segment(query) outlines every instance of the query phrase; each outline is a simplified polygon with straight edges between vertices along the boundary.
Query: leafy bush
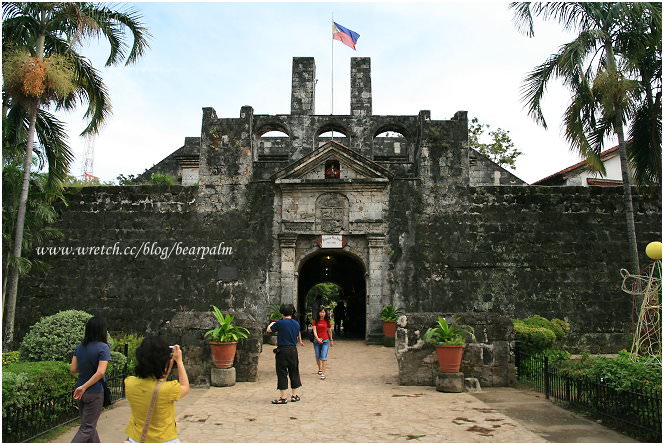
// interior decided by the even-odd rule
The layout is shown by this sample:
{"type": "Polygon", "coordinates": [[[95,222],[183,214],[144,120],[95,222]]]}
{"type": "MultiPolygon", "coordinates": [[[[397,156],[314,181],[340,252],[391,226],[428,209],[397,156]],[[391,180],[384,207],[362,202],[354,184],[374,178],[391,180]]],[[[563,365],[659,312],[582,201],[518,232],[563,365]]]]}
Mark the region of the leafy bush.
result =
{"type": "Polygon", "coordinates": [[[633,356],[624,349],[615,358],[601,357],[591,357],[585,354],[578,360],[568,360],[564,364],[560,373],[572,377],[587,378],[600,381],[608,386],[618,390],[631,390],[638,392],[644,389],[651,392],[661,392],[662,366],[652,357],[639,357],[633,356]]]}
{"type": "Polygon", "coordinates": [[[19,351],[10,351],[12,352],[3,353],[2,356],[2,365],[3,367],[10,364],[14,363],[19,362],[19,355],[20,355],[19,351]]]}
{"type": "Polygon", "coordinates": [[[2,379],[2,400],[4,417],[6,407],[13,405],[17,407],[23,407],[44,399],[69,393],[74,389],[77,377],[69,371],[69,365],[61,361],[40,361],[38,362],[20,362],[3,366],[2,379]]]}
{"type": "Polygon", "coordinates": [[[517,340],[521,342],[521,346],[523,351],[530,354],[538,353],[554,347],[565,339],[569,330],[569,323],[559,319],[553,319],[550,321],[545,318],[535,314],[534,316],[521,320],[516,319],[513,321],[517,340]]]}
{"type": "Polygon", "coordinates": [[[121,333],[116,336],[114,341],[115,345],[114,349],[120,352],[124,352],[124,345],[127,344],[128,345],[128,349],[126,358],[128,362],[128,372],[133,373],[137,362],[136,359],[136,350],[143,340],[144,336],[133,333],[121,333]]]}
{"type": "Polygon", "coordinates": [[[175,185],[176,183],[175,179],[171,175],[165,174],[153,173],[151,176],[151,181],[150,179],[151,184],[160,185],[175,185]]]}
{"type": "Polygon", "coordinates": [[[21,360],[28,361],[46,361],[53,360],[69,362],[76,346],[83,340],[85,324],[93,316],[83,311],[75,310],[68,310],[44,317],[29,329],[23,340],[19,349],[21,360]]]}
{"type": "Polygon", "coordinates": [[[111,351],[111,360],[108,364],[108,367],[106,373],[107,377],[116,373],[123,373],[128,360],[126,356],[120,352],[115,351],[111,351]]]}

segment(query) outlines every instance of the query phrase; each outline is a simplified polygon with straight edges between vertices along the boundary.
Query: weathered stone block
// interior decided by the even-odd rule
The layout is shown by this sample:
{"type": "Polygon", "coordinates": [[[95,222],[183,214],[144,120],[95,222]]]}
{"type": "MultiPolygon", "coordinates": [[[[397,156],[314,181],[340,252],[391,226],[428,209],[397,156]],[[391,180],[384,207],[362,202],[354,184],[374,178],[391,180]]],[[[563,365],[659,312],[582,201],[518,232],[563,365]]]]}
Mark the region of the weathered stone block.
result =
{"type": "Polygon", "coordinates": [[[234,386],[236,382],[236,370],[234,367],[228,368],[220,368],[212,367],[210,371],[210,385],[217,387],[223,387],[234,386]]]}
{"type": "Polygon", "coordinates": [[[458,373],[438,373],[436,380],[436,390],[440,392],[460,393],[464,391],[464,374],[460,372],[458,373]]]}
{"type": "Polygon", "coordinates": [[[481,392],[481,387],[478,379],[476,378],[465,378],[464,381],[464,387],[466,392],[481,392]]]}

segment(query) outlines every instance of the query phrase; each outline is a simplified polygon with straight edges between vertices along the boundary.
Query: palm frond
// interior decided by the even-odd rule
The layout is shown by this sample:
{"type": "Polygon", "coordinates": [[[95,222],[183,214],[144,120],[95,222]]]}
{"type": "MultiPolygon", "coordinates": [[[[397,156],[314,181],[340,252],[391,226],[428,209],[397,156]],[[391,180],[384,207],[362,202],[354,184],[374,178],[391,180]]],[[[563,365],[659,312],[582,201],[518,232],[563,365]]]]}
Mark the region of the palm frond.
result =
{"type": "Polygon", "coordinates": [[[638,185],[661,184],[662,178],[662,151],[661,92],[652,107],[643,102],[635,114],[629,134],[630,142],[627,146],[628,160],[634,172],[634,177],[638,185]]]}

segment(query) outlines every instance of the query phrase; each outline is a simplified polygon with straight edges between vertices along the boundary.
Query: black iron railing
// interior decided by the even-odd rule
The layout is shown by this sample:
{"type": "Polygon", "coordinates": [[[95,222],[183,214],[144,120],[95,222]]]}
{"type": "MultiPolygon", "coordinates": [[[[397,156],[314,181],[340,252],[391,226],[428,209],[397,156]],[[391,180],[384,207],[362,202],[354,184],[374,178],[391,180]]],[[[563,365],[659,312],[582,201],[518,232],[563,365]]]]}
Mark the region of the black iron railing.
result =
{"type": "Polygon", "coordinates": [[[650,441],[661,442],[661,393],[653,393],[641,388],[633,388],[629,390],[618,390],[608,386],[601,381],[572,377],[562,374],[558,366],[547,357],[543,355],[528,355],[516,348],[517,380],[532,387],[537,390],[545,393],[547,399],[551,398],[568,403],[570,407],[576,408],[591,412],[595,415],[609,421],[629,433],[641,439],[650,441]]]}
{"type": "MultiPolygon", "coordinates": [[[[72,396],[72,392],[63,394],[18,407],[14,405],[3,406],[2,429],[2,442],[28,442],[39,436],[44,434],[59,426],[69,423],[79,418],[79,411],[77,403],[72,396]]],[[[111,375],[106,376],[107,383],[111,392],[112,403],[125,398],[124,380],[127,375],[127,366],[123,370],[115,372],[111,375]]]]}

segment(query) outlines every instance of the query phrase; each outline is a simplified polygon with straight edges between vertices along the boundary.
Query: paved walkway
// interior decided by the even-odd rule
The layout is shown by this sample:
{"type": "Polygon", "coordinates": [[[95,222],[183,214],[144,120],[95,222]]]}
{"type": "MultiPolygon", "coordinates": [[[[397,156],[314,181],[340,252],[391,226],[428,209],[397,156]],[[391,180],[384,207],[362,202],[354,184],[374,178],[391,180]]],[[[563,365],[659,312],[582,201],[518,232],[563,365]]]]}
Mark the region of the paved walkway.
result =
{"type": "MultiPolygon", "coordinates": [[[[397,365],[392,348],[365,345],[363,341],[338,341],[330,353],[328,378],[323,382],[318,378],[311,343],[299,348],[303,384],[300,402],[272,406],[269,401],[277,396],[272,346],[264,345],[259,366],[257,382],[237,384],[227,388],[197,389],[177,403],[177,423],[181,440],[185,442],[504,442],[590,441],[599,442],[622,442],[631,440],[603,427],[571,414],[565,418],[567,435],[562,440],[512,407],[505,405],[517,395],[533,396],[511,388],[487,389],[476,397],[470,393],[453,394],[437,392],[433,387],[398,386],[397,381],[397,365]],[[580,440],[575,440],[574,430],[579,423],[585,428],[580,440]]],[[[100,437],[106,442],[120,442],[125,439],[124,430],[130,413],[127,401],[121,401],[101,416],[99,430],[100,437]]],[[[557,410],[565,411],[544,400],[544,405],[535,406],[541,420],[557,410]]],[[[55,442],[69,442],[75,433],[75,428],[56,438],[55,442]]],[[[523,399],[523,407],[528,405],[527,399],[523,399]]]]}

